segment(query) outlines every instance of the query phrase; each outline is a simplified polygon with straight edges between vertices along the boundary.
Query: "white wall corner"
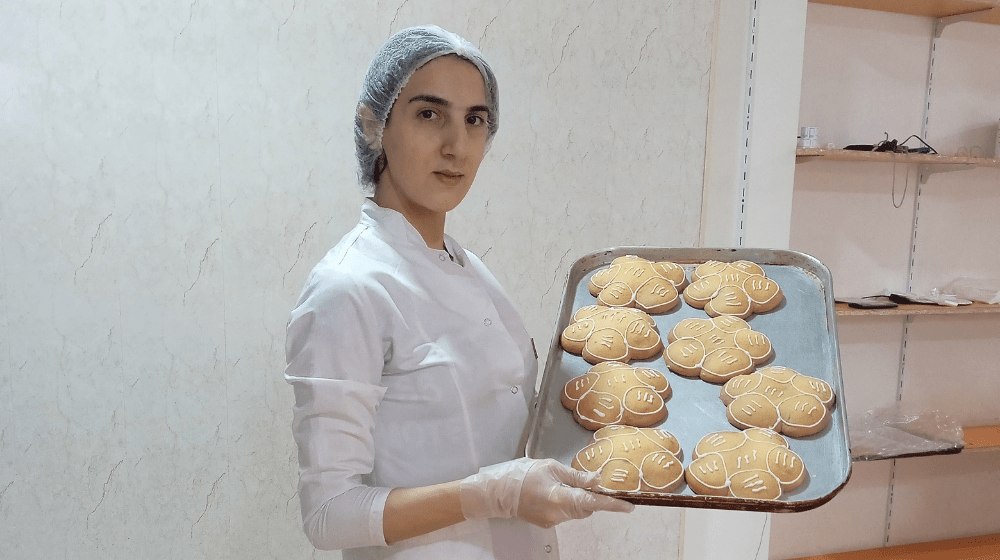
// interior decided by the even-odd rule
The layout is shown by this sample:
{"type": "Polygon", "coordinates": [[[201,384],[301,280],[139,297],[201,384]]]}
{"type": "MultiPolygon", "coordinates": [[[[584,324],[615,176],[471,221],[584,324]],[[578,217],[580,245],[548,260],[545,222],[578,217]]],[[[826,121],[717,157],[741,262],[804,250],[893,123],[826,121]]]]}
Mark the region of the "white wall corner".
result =
{"type": "Polygon", "coordinates": [[[714,38],[700,242],[702,246],[788,248],[791,217],[791,208],[807,4],[807,0],[736,0],[718,3],[714,38]]]}
{"type": "Polygon", "coordinates": [[[751,118],[748,175],[746,192],[744,246],[786,249],[789,244],[795,163],[807,4],[807,0],[757,0],[758,20],[753,102],[751,118]]]}
{"type": "Polygon", "coordinates": [[[714,247],[734,247],[739,245],[742,198],[742,153],[746,86],[751,16],[753,0],[717,0],[710,81],[705,167],[700,236],[700,245],[714,247]]]}
{"type": "Polygon", "coordinates": [[[681,560],[767,560],[769,553],[769,541],[771,513],[724,510],[699,509],[686,509],[682,525],[681,541],[683,545],[681,560]]]}

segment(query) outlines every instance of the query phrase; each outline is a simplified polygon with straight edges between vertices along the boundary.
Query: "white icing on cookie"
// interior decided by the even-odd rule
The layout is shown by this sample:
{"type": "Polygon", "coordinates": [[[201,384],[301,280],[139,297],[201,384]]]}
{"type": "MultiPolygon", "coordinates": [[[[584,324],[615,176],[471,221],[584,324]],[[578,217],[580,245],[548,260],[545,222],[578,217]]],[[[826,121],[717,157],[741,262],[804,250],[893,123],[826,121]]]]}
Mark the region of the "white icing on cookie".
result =
{"type": "Polygon", "coordinates": [[[573,411],[575,420],[583,427],[593,430],[614,424],[622,424],[630,426],[647,427],[662,422],[667,414],[665,400],[672,394],[669,382],[663,374],[650,368],[634,367],[618,362],[604,362],[594,366],[586,373],[570,380],[564,385],[561,400],[564,407],[573,411]]]}
{"type": "Polygon", "coordinates": [[[676,489],[683,482],[684,472],[680,458],[681,449],[675,437],[662,429],[614,425],[603,428],[595,432],[593,441],[575,455],[572,464],[573,468],[588,472],[599,472],[601,478],[600,487],[606,491],[667,493],[676,489]]]}
{"type": "Polygon", "coordinates": [[[766,277],[761,267],[748,261],[738,261],[734,263],[724,263],[717,261],[709,261],[698,266],[692,273],[691,282],[683,291],[684,300],[693,307],[704,309],[711,316],[727,315],[745,318],[754,313],[764,313],[777,307],[783,299],[783,295],[777,283],[766,277]]]}
{"type": "Polygon", "coordinates": [[[829,384],[819,379],[803,375],[792,369],[780,366],[771,366],[746,375],[735,376],[725,384],[720,393],[720,398],[727,407],[727,417],[734,426],[744,429],[753,426],[772,429],[793,437],[802,437],[818,433],[829,423],[830,415],[829,410],[834,405],[835,397],[829,384]]]}
{"type": "Polygon", "coordinates": [[[668,334],[669,344],[663,353],[667,367],[676,374],[689,377],[700,376],[703,380],[714,383],[723,383],[736,376],[752,372],[756,366],[768,360],[774,354],[770,342],[764,334],[751,330],[748,324],[741,319],[728,316],[720,316],[713,318],[688,318],[677,323],[668,334]]]}
{"type": "Polygon", "coordinates": [[[611,307],[634,307],[650,313],[663,313],[675,308],[680,302],[679,292],[688,284],[683,268],[671,262],[653,262],[634,255],[628,255],[617,258],[606,268],[599,271],[592,276],[589,283],[589,292],[598,299],[599,304],[611,307]]]}
{"type": "Polygon", "coordinates": [[[688,484],[696,494],[773,500],[800,485],[805,478],[806,469],[800,457],[788,448],[787,441],[772,431],[752,428],[744,432],[714,432],[706,435],[698,442],[693,453],[694,459],[684,472],[688,484]]]}
{"type": "Polygon", "coordinates": [[[656,330],[655,321],[647,314],[641,310],[629,308],[614,308],[599,306],[587,306],[580,309],[574,314],[572,322],[564,329],[560,339],[561,345],[565,350],[579,355],[592,364],[608,361],[620,361],[625,362],[635,359],[645,359],[654,356],[662,347],[662,342],[656,330]]]}

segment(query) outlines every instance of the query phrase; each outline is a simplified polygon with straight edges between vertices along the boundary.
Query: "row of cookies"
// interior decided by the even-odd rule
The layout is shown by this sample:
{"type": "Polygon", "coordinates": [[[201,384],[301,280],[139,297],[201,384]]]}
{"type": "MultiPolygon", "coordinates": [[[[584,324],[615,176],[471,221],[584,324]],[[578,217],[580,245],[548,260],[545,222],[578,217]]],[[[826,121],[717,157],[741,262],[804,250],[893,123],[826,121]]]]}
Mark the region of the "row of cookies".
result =
{"type": "MultiPolygon", "coordinates": [[[[718,316],[713,318],[687,318],[677,323],[668,334],[669,345],[663,355],[669,370],[686,377],[699,376],[706,381],[716,383],[724,382],[733,377],[750,371],[773,356],[773,350],[769,339],[763,334],[753,330],[745,320],[730,316],[718,316]]],[[[654,319],[645,312],[632,308],[619,308],[590,305],[577,310],[568,326],[563,330],[560,341],[562,348],[569,352],[580,355],[591,364],[614,361],[648,360],[665,349],[654,319]]]]}
{"type": "Polygon", "coordinates": [[[676,308],[680,301],[680,293],[690,306],[704,310],[711,316],[725,315],[748,318],[751,314],[769,312],[782,302],[782,292],[777,283],[767,278],[762,268],[757,264],[743,260],[730,263],[711,261],[701,264],[693,270],[689,282],[682,267],[672,262],[654,262],[632,255],[615,258],[610,265],[592,276],[589,283],[590,292],[602,306],[636,308],[649,313],[664,313],[676,308]]]}
{"type": "Polygon", "coordinates": [[[601,487],[608,491],[636,493],[674,493],[684,481],[696,494],[764,500],[776,500],[802,483],[806,476],[806,468],[800,457],[790,449],[787,440],[771,430],[753,428],[740,432],[713,432],[703,437],[694,448],[692,461],[686,468],[682,466],[682,451],[676,437],[663,429],[610,425],[595,432],[592,442],[575,455],[571,466],[579,470],[599,473],[601,487]]]}
{"type": "MultiPolygon", "coordinates": [[[[770,366],[757,371],[732,377],[721,388],[720,399],[725,407],[728,421],[738,429],[763,428],[794,437],[805,437],[819,432],[829,423],[835,396],[829,384],[822,380],[801,374],[788,367],[770,366]]],[[[608,361],[595,365],[585,373],[566,382],[560,396],[561,405],[572,412],[575,421],[584,428],[594,431],[612,425],[647,427],[662,424],[668,413],[666,403],[673,392],[669,381],[662,373],[652,368],[631,366],[621,362],[608,361]]]]}

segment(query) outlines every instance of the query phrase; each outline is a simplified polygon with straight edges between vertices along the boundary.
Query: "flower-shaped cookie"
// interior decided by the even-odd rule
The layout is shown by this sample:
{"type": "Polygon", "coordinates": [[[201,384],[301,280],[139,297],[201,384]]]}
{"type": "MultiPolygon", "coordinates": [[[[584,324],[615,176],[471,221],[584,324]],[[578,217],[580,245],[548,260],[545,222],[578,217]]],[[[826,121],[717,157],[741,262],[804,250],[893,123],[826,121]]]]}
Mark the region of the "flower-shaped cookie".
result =
{"type": "Polygon", "coordinates": [[[752,330],[747,322],[739,318],[730,316],[719,316],[712,318],[690,318],[680,321],[668,334],[668,345],[663,355],[668,368],[679,375],[691,377],[700,376],[703,380],[714,383],[723,383],[735,376],[752,372],[756,366],[768,360],[774,353],[769,339],[763,334],[752,330]]]}
{"type": "Polygon", "coordinates": [[[702,308],[711,316],[728,315],[746,318],[755,313],[763,313],[771,310],[781,303],[783,295],[777,283],[767,278],[759,265],[748,261],[738,261],[731,263],[709,261],[700,265],[692,272],[691,283],[683,291],[684,300],[693,307],[702,308]]]}
{"type": "Polygon", "coordinates": [[[835,396],[829,384],[822,380],[801,374],[792,369],[779,366],[771,366],[746,375],[740,375],[729,380],[722,388],[720,398],[727,406],[727,417],[731,424],[741,429],[753,427],[766,428],[794,437],[803,437],[817,433],[829,423],[829,409],[834,406],[835,396]]]}
{"type": "Polygon", "coordinates": [[[604,362],[594,366],[585,374],[572,379],[565,385],[561,397],[562,406],[573,411],[575,420],[582,426],[590,430],[597,430],[602,427],[614,424],[645,427],[660,423],[667,415],[665,400],[671,395],[671,388],[665,376],[654,369],[630,366],[619,362],[604,362]]]}
{"type": "Polygon", "coordinates": [[[632,308],[612,308],[594,305],[583,307],[576,312],[570,325],[565,328],[561,336],[561,346],[569,352],[582,355],[584,359],[593,364],[608,361],[628,362],[633,359],[645,359],[653,356],[662,349],[662,342],[656,328],[655,321],[643,311],[632,308]]]}
{"type": "Polygon", "coordinates": [[[806,475],[806,468],[800,457],[789,449],[785,439],[771,430],[753,428],[742,432],[713,432],[703,437],[693,450],[693,462],[685,469],[685,479],[694,492],[701,495],[726,496],[748,499],[775,500],[802,483],[806,475]]]}
{"type": "Polygon", "coordinates": [[[584,448],[574,457],[571,466],[577,470],[600,473],[600,487],[609,491],[666,493],[674,490],[682,483],[684,472],[680,459],[681,450],[677,439],[667,431],[654,428],[639,428],[624,426],[608,426],[595,432],[593,441],[584,448]]]}
{"type": "Polygon", "coordinates": [[[650,313],[661,313],[671,310],[679,304],[680,300],[679,292],[688,284],[683,267],[671,262],[653,262],[637,256],[628,255],[617,258],[606,268],[599,271],[591,277],[589,284],[589,292],[597,298],[600,305],[612,307],[634,307],[650,313]]]}

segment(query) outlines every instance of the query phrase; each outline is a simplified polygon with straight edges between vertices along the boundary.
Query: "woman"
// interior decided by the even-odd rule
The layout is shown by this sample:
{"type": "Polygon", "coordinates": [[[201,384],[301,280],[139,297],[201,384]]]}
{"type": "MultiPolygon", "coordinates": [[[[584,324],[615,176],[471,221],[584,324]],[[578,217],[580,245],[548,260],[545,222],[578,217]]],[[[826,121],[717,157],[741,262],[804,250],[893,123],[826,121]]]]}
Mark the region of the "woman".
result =
{"type": "Polygon", "coordinates": [[[409,28],[391,37],[375,56],[364,83],[356,121],[356,140],[362,183],[374,192],[363,204],[361,221],[312,271],[287,327],[286,378],[296,393],[293,430],[299,451],[301,503],[305,532],[318,549],[345,549],[344,558],[556,558],[553,525],[601,510],[631,512],[631,504],[586,490],[596,488],[596,476],[575,471],[555,461],[522,459],[537,372],[537,358],[520,317],[484,264],[444,233],[445,217],[466,196],[499,123],[496,79],[479,52],[464,39],[436,27],[409,28]]]}

